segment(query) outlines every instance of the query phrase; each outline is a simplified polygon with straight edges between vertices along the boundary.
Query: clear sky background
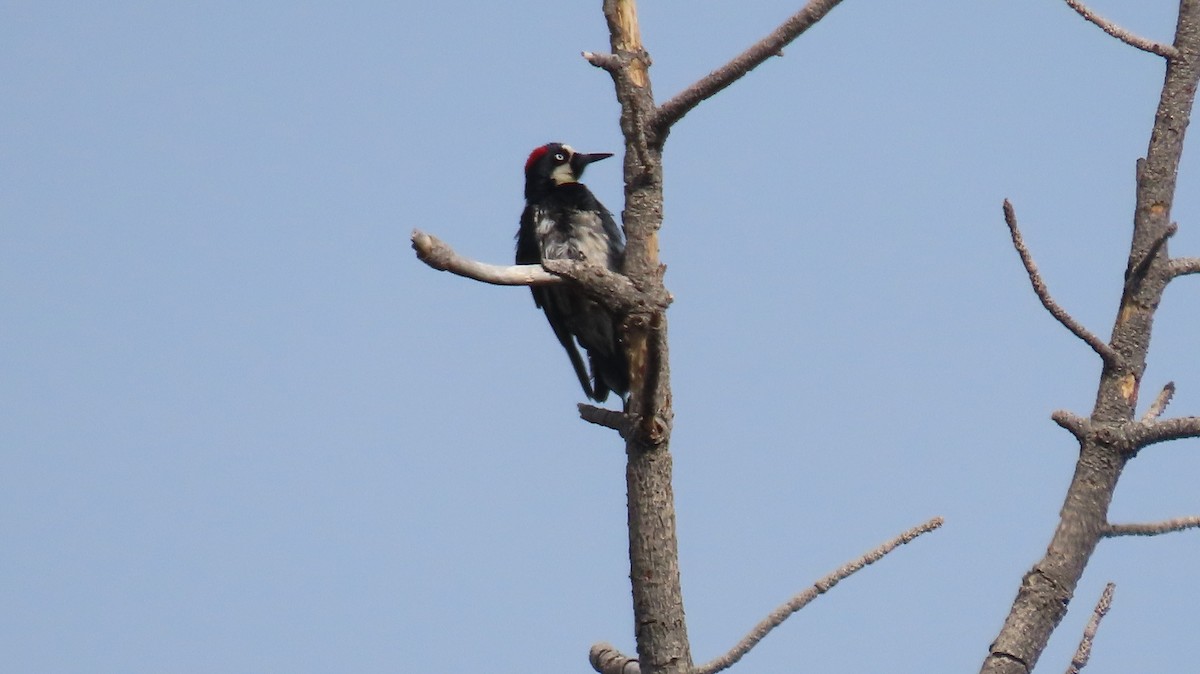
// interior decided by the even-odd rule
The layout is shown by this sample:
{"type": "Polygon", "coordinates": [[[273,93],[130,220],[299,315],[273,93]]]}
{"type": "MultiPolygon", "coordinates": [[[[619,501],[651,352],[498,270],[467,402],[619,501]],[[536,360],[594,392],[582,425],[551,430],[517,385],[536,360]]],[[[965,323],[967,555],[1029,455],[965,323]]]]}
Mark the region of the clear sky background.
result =
{"type": "MultiPolygon", "coordinates": [[[[578,382],[526,288],[494,288],[433,271],[414,260],[408,235],[422,227],[474,258],[509,263],[522,201],[522,161],[533,146],[559,139],[587,152],[621,150],[611,81],[577,54],[608,47],[600,3],[74,2],[11,0],[0,4],[0,648],[2,672],[585,672],[588,645],[605,639],[632,653],[622,447],[615,434],[577,420],[578,382]]],[[[1090,412],[1100,360],[1041,309],[1007,237],[1000,204],[1008,196],[1053,293],[1079,319],[1105,337],[1111,329],[1131,234],[1135,159],[1145,152],[1164,63],[1111,39],[1056,0],[922,1],[847,0],[795,45],[682,120],[667,143],[664,233],[676,423],[673,447],[685,602],[696,662],[720,655],[773,607],[848,560],[935,514],[947,525],[843,583],[777,630],[737,667],[742,672],[976,672],[1028,568],[1048,543],[1078,450],[1073,439],[1048,419],[1054,409],[1090,412]]],[[[1102,542],[1038,671],[1063,671],[1105,581],[1118,586],[1088,673],[1189,671],[1200,626],[1200,533],[1102,542]]],[[[718,66],[798,9],[801,0],[707,3],[661,0],[640,7],[660,101],[718,66]]],[[[1200,445],[1193,441],[1151,447],[1128,466],[1111,511],[1117,522],[1200,514],[1200,445]]],[[[1171,378],[1180,386],[1169,414],[1200,414],[1200,280],[1173,283],[1158,314],[1142,406],[1171,378]]],[[[1173,254],[1200,256],[1199,139],[1192,138],[1180,177],[1173,254]]],[[[1154,39],[1170,41],[1177,2],[1094,0],[1095,9],[1154,39]]],[[[620,160],[593,165],[586,182],[615,213],[621,210],[620,160]]]]}

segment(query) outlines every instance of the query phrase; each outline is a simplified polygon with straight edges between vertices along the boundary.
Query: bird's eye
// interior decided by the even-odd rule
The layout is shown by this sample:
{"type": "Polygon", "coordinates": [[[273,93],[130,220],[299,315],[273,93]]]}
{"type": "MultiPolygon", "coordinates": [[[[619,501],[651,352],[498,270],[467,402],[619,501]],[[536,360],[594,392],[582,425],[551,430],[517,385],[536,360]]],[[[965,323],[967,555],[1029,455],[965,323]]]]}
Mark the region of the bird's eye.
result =
{"type": "Polygon", "coordinates": [[[561,153],[557,153],[553,156],[556,161],[561,162],[565,160],[565,155],[561,153]]]}

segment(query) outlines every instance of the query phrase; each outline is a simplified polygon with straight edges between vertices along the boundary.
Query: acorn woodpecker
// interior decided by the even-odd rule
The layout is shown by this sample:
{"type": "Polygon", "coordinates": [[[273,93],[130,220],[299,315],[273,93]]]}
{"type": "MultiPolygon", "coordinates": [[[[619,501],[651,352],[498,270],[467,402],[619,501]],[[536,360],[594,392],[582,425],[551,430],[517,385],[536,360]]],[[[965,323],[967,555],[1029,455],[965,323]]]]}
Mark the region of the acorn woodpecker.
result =
{"type": "MultiPolygon", "coordinates": [[[[565,144],[551,143],[532,150],[525,164],[525,205],[517,235],[516,260],[517,264],[539,264],[546,259],[568,259],[603,265],[619,272],[624,253],[622,236],[611,214],[579,180],[587,164],[610,157],[611,153],[582,154],[565,144]]],[[[616,317],[578,290],[564,284],[531,288],[535,304],[543,310],[555,334],[567,353],[586,396],[598,402],[606,401],[610,390],[624,398],[629,388],[627,361],[620,340],[616,317]],[[591,375],[584,364],[575,341],[587,352],[591,375]]]]}

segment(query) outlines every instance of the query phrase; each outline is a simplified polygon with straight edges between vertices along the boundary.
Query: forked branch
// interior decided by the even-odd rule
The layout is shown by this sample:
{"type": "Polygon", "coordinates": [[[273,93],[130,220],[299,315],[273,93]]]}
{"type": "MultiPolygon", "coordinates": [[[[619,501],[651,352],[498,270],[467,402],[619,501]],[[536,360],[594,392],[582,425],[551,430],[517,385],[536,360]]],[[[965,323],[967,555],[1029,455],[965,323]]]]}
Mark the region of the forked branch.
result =
{"type": "Polygon", "coordinates": [[[1116,367],[1119,363],[1120,357],[1112,347],[1091,332],[1075,319],[1052,298],[1023,239],[1017,223],[1014,209],[1010,201],[1006,199],[1003,204],[1004,217],[1010,231],[1013,244],[1021,259],[1036,295],[1049,313],[1065,327],[1091,347],[1110,367],[1116,367]]]}
{"type": "Polygon", "coordinates": [[[815,24],[839,4],[842,0],[810,0],[802,9],[788,19],[775,30],[726,64],[696,82],[658,107],[651,121],[651,126],[657,138],[663,139],[671,126],[703,101],[727,87],[773,56],[782,55],[782,49],[815,24]]]}
{"type": "MultiPolygon", "coordinates": [[[[1102,341],[1068,316],[1049,296],[1020,237],[1011,205],[1005,202],[1005,217],[1034,288],[1046,309],[1106,360],[1098,381],[1097,399],[1080,443],[1080,455],[1060,513],[1060,521],[1043,556],[1024,576],[1011,608],[981,667],[981,674],[1027,674],[1033,670],[1053,631],[1061,622],[1088,561],[1107,528],[1107,511],[1124,465],[1138,449],[1146,444],[1189,435],[1186,421],[1134,421],[1133,415],[1149,346],[1154,315],[1174,266],[1165,268],[1169,257],[1166,241],[1184,141],[1200,76],[1200,0],[1180,0],[1173,50],[1157,50],[1167,55],[1166,72],[1145,158],[1138,162],[1136,196],[1130,252],[1126,268],[1133,279],[1123,293],[1109,342],[1102,341]]],[[[1089,10],[1089,19],[1113,33],[1121,32],[1105,22],[1099,22],[1089,10]]],[[[1076,1],[1075,10],[1086,9],[1076,1]]]]}
{"type": "MultiPolygon", "coordinates": [[[[691,674],[692,664],[678,564],[678,546],[669,437],[672,414],[669,364],[663,349],[656,358],[656,345],[666,342],[665,308],[670,296],[663,284],[658,249],[658,233],[663,223],[663,170],[660,143],[655,143],[648,123],[655,109],[648,69],[649,58],[642,43],[635,0],[603,0],[602,9],[609,31],[609,47],[614,58],[589,59],[610,73],[621,112],[620,122],[625,148],[623,171],[625,190],[621,218],[627,241],[621,273],[646,295],[663,301],[662,305],[637,308],[624,314],[619,331],[628,360],[630,377],[629,396],[624,407],[635,421],[624,434],[627,464],[625,469],[629,540],[629,573],[638,660],[646,674],[691,674]],[[663,431],[653,437],[641,430],[647,427],[663,431]]],[[[626,661],[618,666],[629,673],[626,661]]]]}
{"type": "Polygon", "coordinates": [[[1178,50],[1174,46],[1157,42],[1134,34],[1115,23],[1097,14],[1089,8],[1080,0],[1065,0],[1068,5],[1086,20],[1092,23],[1111,36],[1135,48],[1167,58],[1175,58],[1179,56],[1178,50]]]}

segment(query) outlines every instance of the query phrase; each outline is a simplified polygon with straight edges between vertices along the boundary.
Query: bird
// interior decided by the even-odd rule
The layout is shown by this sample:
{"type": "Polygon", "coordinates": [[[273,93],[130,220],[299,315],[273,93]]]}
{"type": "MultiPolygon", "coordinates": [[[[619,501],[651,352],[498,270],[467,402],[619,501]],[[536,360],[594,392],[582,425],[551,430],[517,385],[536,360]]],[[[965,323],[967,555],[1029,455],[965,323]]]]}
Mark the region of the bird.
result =
{"type": "MultiPolygon", "coordinates": [[[[555,142],[534,148],[525,164],[525,204],[516,238],[516,264],[540,264],[546,260],[574,260],[602,266],[619,273],[624,255],[625,243],[612,215],[579,179],[589,164],[610,157],[611,153],[579,153],[567,144],[555,142]]],[[[567,354],[586,396],[597,402],[605,402],[611,390],[624,400],[629,390],[628,364],[620,336],[619,319],[577,288],[561,283],[556,285],[531,287],[534,303],[543,310],[554,333],[567,354]],[[584,364],[579,347],[586,352],[590,370],[584,364]]]]}

